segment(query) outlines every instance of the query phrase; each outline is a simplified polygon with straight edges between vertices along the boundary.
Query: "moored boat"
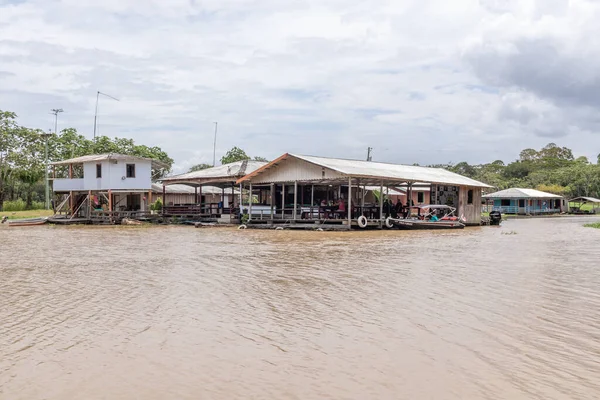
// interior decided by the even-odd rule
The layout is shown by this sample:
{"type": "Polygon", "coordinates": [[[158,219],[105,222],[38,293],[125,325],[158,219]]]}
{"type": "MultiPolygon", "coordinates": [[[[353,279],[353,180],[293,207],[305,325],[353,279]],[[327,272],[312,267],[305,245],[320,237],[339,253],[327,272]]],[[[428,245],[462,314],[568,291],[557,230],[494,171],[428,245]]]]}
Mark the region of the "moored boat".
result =
{"type": "Polygon", "coordinates": [[[42,225],[46,223],[47,223],[48,219],[46,218],[32,218],[30,219],[16,220],[10,221],[9,219],[8,223],[9,227],[16,227],[33,226],[42,225]]]}
{"type": "Polygon", "coordinates": [[[462,229],[465,227],[464,220],[455,215],[456,208],[445,205],[424,205],[411,207],[411,209],[417,209],[417,216],[404,218],[388,218],[386,222],[386,226],[393,226],[402,229],[414,230],[439,229],[462,229]],[[438,214],[444,214],[439,218],[438,214]]]}

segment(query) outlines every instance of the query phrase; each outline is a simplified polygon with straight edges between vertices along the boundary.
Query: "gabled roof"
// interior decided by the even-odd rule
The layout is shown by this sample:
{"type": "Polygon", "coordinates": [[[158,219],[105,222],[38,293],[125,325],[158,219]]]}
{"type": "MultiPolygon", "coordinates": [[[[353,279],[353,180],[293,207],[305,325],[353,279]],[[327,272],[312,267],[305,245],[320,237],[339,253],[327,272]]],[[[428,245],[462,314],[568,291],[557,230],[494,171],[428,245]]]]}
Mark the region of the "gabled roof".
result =
{"type": "Polygon", "coordinates": [[[252,181],[252,178],[266,171],[287,159],[293,158],[300,160],[325,168],[332,170],[347,177],[358,178],[369,178],[375,180],[380,180],[402,182],[402,181],[432,183],[446,185],[466,186],[486,188],[492,187],[486,184],[443,169],[426,167],[375,162],[369,161],[340,159],[310,156],[296,155],[287,153],[275,160],[240,179],[238,182],[247,181],[252,181]]]}
{"type": "Polygon", "coordinates": [[[591,197],[587,197],[581,196],[583,197],[579,197],[572,199],[570,199],[569,202],[583,202],[596,203],[600,203],[600,199],[595,198],[591,197]]]}
{"type": "Polygon", "coordinates": [[[158,160],[154,159],[128,155],[118,154],[114,154],[111,153],[107,154],[97,154],[87,155],[65,160],[51,163],[51,165],[60,165],[79,164],[95,162],[99,162],[107,160],[130,161],[147,161],[151,162],[153,168],[168,168],[168,165],[158,160]]]}
{"type": "Polygon", "coordinates": [[[557,199],[562,198],[562,196],[544,192],[533,189],[513,188],[504,190],[482,196],[483,198],[492,199],[545,199],[557,199]]]}
{"type": "Polygon", "coordinates": [[[181,182],[200,183],[214,181],[223,181],[233,182],[247,174],[252,172],[267,164],[266,162],[249,160],[239,161],[201,170],[167,177],[160,179],[163,183],[168,184],[176,182],[181,182]]]}

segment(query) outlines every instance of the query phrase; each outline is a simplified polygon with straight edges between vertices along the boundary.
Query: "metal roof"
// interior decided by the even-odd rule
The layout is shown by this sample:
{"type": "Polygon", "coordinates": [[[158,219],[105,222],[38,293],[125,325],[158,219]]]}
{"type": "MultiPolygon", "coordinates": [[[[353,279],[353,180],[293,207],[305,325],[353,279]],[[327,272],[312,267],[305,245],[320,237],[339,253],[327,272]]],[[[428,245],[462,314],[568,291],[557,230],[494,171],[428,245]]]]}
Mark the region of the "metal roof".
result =
{"type": "Polygon", "coordinates": [[[417,166],[413,166],[367,161],[330,158],[298,155],[287,153],[275,160],[241,179],[237,182],[247,181],[251,181],[253,177],[274,166],[285,159],[294,158],[335,171],[347,177],[360,178],[370,178],[376,180],[380,180],[398,182],[421,182],[447,185],[466,186],[486,188],[490,188],[491,186],[464,176],[443,169],[417,166]]]}
{"type": "MultiPolygon", "coordinates": [[[[166,194],[195,194],[196,187],[182,184],[174,184],[165,186],[166,194]]],[[[202,194],[212,194],[221,195],[223,189],[213,186],[202,186],[202,194]]],[[[162,193],[164,187],[160,184],[154,183],[152,185],[152,191],[156,193],[162,193]]],[[[225,194],[232,194],[232,189],[230,188],[225,188],[225,194]]],[[[235,195],[239,193],[239,191],[234,191],[235,195]]]]}
{"type": "Polygon", "coordinates": [[[159,160],[135,156],[119,154],[112,154],[97,154],[87,155],[65,160],[51,163],[51,165],[61,165],[78,164],[96,162],[110,160],[133,161],[148,161],[152,163],[152,167],[159,168],[168,168],[168,165],[159,160]]]}
{"type": "Polygon", "coordinates": [[[192,172],[162,178],[161,181],[168,185],[171,182],[197,182],[199,183],[205,181],[225,181],[234,182],[239,178],[260,168],[267,164],[266,162],[249,160],[239,161],[214,167],[192,172]]]}
{"type": "Polygon", "coordinates": [[[562,198],[562,196],[544,192],[533,189],[513,188],[504,190],[482,196],[483,198],[492,199],[525,199],[550,198],[557,199],[562,198]]]}
{"type": "Polygon", "coordinates": [[[570,199],[569,202],[583,202],[596,203],[600,203],[600,199],[589,197],[581,196],[583,197],[579,197],[572,199],[570,199]]]}

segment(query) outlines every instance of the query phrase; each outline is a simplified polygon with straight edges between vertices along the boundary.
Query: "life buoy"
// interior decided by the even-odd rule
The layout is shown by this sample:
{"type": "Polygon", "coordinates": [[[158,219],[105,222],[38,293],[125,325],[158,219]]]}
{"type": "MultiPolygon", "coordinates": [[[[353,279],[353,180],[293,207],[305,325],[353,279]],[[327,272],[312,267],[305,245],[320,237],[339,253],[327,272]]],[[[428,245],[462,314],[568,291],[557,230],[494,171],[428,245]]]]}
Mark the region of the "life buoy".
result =
{"type": "Polygon", "coordinates": [[[394,225],[391,220],[391,217],[387,217],[385,220],[385,226],[390,229],[394,227],[394,225]]]}
{"type": "Polygon", "coordinates": [[[368,223],[366,216],[362,216],[362,215],[357,218],[357,223],[360,228],[366,228],[368,223]]]}
{"type": "Polygon", "coordinates": [[[243,229],[247,229],[247,226],[243,224],[239,226],[238,229],[238,230],[243,229]]]}

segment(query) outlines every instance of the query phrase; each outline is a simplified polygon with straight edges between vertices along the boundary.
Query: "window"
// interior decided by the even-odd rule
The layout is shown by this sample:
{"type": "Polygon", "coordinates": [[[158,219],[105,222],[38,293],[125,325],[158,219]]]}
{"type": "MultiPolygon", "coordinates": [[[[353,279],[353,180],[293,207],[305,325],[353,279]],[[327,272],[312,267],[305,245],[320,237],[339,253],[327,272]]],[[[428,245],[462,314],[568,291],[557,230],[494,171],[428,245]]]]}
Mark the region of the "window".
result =
{"type": "Polygon", "coordinates": [[[511,200],[509,199],[502,199],[501,202],[501,206],[506,207],[512,206],[511,205],[511,200]]]}
{"type": "Polygon", "coordinates": [[[473,204],[473,190],[468,190],[467,195],[467,204],[473,204]]]}
{"type": "Polygon", "coordinates": [[[417,202],[420,204],[424,203],[424,192],[421,192],[421,191],[417,193],[417,202]]]}
{"type": "Polygon", "coordinates": [[[135,164],[126,164],[126,177],[129,178],[135,178],[135,164]]]}
{"type": "Polygon", "coordinates": [[[98,178],[102,178],[102,164],[96,164],[96,177],[98,178]]]}

